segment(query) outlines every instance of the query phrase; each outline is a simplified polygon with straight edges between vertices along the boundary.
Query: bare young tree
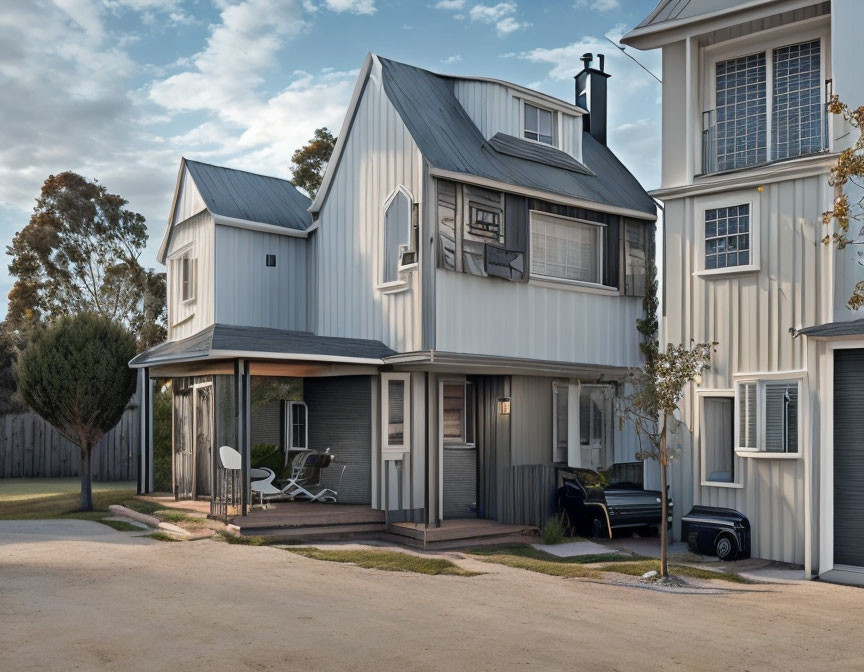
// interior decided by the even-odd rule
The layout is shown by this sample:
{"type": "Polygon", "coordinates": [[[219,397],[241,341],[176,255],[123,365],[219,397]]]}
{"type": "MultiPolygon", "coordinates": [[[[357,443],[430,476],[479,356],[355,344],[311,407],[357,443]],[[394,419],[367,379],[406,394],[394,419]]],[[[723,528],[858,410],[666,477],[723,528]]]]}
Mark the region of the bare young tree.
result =
{"type": "MultiPolygon", "coordinates": [[[[850,232],[851,222],[864,223],[864,105],[853,110],[835,94],[829,102],[827,108],[829,113],[842,117],[858,136],[852,146],[841,152],[830,172],[829,183],[834,189],[833,208],[823,213],[822,220],[827,227],[836,221],[836,227],[823,238],[822,242],[827,245],[835,245],[839,251],[849,246],[864,246],[864,226],[850,232]],[[850,202],[849,185],[855,186],[862,195],[850,202]]],[[[864,303],[864,281],[858,281],[854,287],[846,305],[857,311],[864,303]]],[[[864,249],[858,252],[859,264],[864,264],[864,249]]]]}

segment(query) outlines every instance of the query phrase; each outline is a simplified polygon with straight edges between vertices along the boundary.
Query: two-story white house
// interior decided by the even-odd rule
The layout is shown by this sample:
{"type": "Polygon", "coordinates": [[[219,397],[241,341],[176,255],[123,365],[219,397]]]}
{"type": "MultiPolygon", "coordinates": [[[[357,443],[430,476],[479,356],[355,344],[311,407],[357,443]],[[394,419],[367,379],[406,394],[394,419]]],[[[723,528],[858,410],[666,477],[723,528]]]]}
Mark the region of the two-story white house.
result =
{"type": "MultiPolygon", "coordinates": [[[[642,482],[637,439],[614,421],[614,402],[630,369],[641,364],[636,320],[641,316],[647,265],[652,261],[656,204],[606,146],[606,73],[589,62],[577,78],[578,105],[499,80],[445,76],[371,55],[365,60],[321,187],[311,204],[286,181],[183,160],[160,258],[168,265],[169,340],[132,360],[145,380],[172,378],[174,395],[174,490],[178,497],[221,498],[217,445],[237,446],[248,471],[253,446],[268,437],[285,452],[332,449],[339,469],[325,469],[324,482],[338,488],[340,502],[364,505],[422,531],[454,519],[479,518],[517,524],[541,524],[553,509],[556,465],[585,466],[642,482]],[[274,380],[285,394],[256,406],[256,385],[273,389],[274,380]]],[[[144,422],[141,490],[152,490],[152,428],[144,422]]],[[[244,514],[251,502],[244,488],[244,514]]]]}
{"type": "Polygon", "coordinates": [[[864,5],[854,0],[692,0],[688,2],[664,1],[622,41],[640,49],[662,48],[662,186],[652,194],[665,202],[662,334],[667,343],[718,342],[711,370],[691,389],[683,405],[683,457],[672,469],[677,518],[694,504],[738,509],[751,519],[753,556],[803,565],[807,575],[856,576],[847,570],[864,567],[864,323],[844,305],[862,271],[853,251],[837,252],[820,241],[830,231],[821,222],[821,214],[830,208],[834,193],[827,180],[832,161],[852,140],[842,121],[826,115],[826,103],[832,91],[856,107],[864,98],[857,30],[864,22],[864,5]]]}

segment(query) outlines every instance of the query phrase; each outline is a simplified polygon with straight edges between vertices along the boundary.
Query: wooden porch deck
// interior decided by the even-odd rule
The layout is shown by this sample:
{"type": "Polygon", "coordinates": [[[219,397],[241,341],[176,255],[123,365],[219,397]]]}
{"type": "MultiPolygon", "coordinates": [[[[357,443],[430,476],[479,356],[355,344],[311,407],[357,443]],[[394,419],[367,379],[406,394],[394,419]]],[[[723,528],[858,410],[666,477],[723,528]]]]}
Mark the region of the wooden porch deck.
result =
{"type": "Polygon", "coordinates": [[[524,537],[536,535],[536,528],[522,525],[508,525],[492,520],[476,519],[459,519],[445,520],[437,527],[426,527],[422,524],[405,522],[391,523],[389,531],[393,534],[424,542],[426,544],[437,544],[445,542],[456,542],[486,540],[507,537],[524,537]]]}

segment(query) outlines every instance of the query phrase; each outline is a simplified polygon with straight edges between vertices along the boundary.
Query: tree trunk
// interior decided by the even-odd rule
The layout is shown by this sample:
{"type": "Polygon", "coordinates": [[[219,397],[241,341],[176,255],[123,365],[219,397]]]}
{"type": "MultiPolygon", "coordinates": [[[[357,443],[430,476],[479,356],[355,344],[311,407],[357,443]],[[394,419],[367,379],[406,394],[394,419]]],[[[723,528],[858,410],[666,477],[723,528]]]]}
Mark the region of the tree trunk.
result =
{"type": "Polygon", "coordinates": [[[93,511],[91,467],[91,448],[89,444],[83,443],[81,447],[80,472],[81,480],[81,511],[93,511]]]}
{"type": "Polygon", "coordinates": [[[668,504],[667,481],[667,462],[666,421],[664,417],[661,424],[659,460],[661,476],[661,515],[660,538],[660,569],[659,573],[661,577],[668,577],[668,545],[667,532],[668,504]]]}

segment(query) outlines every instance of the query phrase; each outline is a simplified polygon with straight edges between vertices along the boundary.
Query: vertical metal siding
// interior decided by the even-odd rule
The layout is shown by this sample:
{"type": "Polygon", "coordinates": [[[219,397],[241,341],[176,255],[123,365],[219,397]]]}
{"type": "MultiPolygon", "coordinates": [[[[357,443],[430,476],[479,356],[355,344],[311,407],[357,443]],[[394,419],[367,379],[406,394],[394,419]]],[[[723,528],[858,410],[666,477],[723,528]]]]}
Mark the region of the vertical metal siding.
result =
{"type": "Polygon", "coordinates": [[[178,318],[171,320],[174,325],[169,327],[168,340],[180,340],[198,332],[214,323],[214,222],[208,211],[203,211],[174,226],[167,254],[169,258],[176,251],[190,243],[194,243],[194,253],[197,259],[196,296],[195,301],[189,304],[181,304],[173,287],[172,268],[168,265],[168,300],[171,304],[169,314],[178,318]],[[177,324],[178,320],[192,315],[181,324],[177,324]]]}
{"type": "Polygon", "coordinates": [[[188,169],[184,169],[180,182],[177,199],[174,212],[172,218],[172,225],[186,220],[201,212],[206,209],[206,205],[189,173],[188,169]]]}
{"type": "Polygon", "coordinates": [[[436,346],[439,351],[491,355],[615,366],[638,366],[641,360],[635,323],[642,313],[641,298],[560,289],[528,283],[514,283],[472,276],[438,269],[436,273],[436,346]]]}
{"type": "Polygon", "coordinates": [[[308,330],[307,311],[308,244],[306,239],[260,232],[220,225],[215,226],[216,245],[216,323],[263,327],[301,331],[308,330]],[[276,267],[267,267],[265,261],[266,254],[276,254],[276,267]]]}
{"type": "Polygon", "coordinates": [[[398,185],[405,185],[417,201],[422,192],[423,168],[420,154],[404,124],[382,90],[380,66],[376,62],[362,97],[328,196],[319,214],[317,289],[317,332],[322,335],[367,338],[381,341],[397,351],[419,350],[421,344],[420,285],[419,274],[416,270],[405,275],[408,290],[387,295],[377,288],[382,281],[383,231],[383,204],[398,185]]]}
{"type": "MultiPolygon", "coordinates": [[[[701,230],[700,203],[692,198],[669,201],[666,210],[666,256],[667,264],[665,341],[672,343],[718,341],[712,367],[703,377],[703,389],[734,390],[736,373],[794,371],[808,368],[806,338],[793,338],[790,329],[819,323],[825,313],[829,281],[820,239],[823,234],[820,217],[829,196],[824,175],[765,185],[759,197],[761,218],[754,229],[760,237],[760,272],[712,277],[695,275],[701,230]]],[[[694,400],[695,386],[682,402],[682,414],[687,428],[682,437],[682,458],[671,467],[676,519],[694,503],[737,509],[749,517],[753,528],[753,556],[803,564],[805,548],[805,461],[813,448],[818,372],[811,369],[806,376],[812,398],[800,398],[805,438],[800,459],[735,458],[742,488],[701,486],[701,451],[692,438],[699,435],[699,405],[694,400]]]]}

